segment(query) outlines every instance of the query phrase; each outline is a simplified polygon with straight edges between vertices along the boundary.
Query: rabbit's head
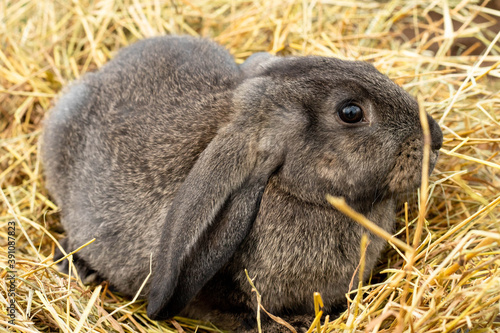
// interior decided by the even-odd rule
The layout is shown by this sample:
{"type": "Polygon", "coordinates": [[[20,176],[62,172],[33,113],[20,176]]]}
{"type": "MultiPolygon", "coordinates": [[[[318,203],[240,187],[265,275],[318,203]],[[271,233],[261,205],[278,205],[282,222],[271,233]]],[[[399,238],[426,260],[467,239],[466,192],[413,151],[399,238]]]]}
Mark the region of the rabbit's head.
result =
{"type": "MultiPolygon", "coordinates": [[[[151,287],[148,309],[149,316],[154,319],[167,318],[178,313],[212,276],[229,260],[248,233],[258,211],[262,194],[270,178],[284,191],[303,201],[326,206],[325,194],[345,197],[349,204],[362,212],[370,209],[375,201],[416,188],[421,177],[423,149],[423,135],[417,102],[407,93],[367,63],[319,57],[268,58],[261,64],[252,64],[251,70],[244,70],[244,78],[233,94],[234,113],[231,122],[221,129],[201,155],[178,191],[169,211],[151,287]],[[210,230],[210,238],[205,234],[210,230]]],[[[442,134],[437,124],[428,116],[432,136],[431,171],[442,142],[442,134]]]]}
{"type": "MultiPolygon", "coordinates": [[[[283,161],[275,179],[284,189],[306,201],[318,203],[324,202],[325,193],[344,197],[359,209],[370,208],[373,202],[398,193],[415,189],[420,183],[422,166],[423,134],[419,116],[419,108],[415,99],[368,63],[317,57],[298,57],[267,60],[237,91],[235,97],[236,107],[246,115],[254,115],[252,126],[258,125],[261,147],[274,155],[283,155],[283,161]]],[[[429,115],[427,119],[431,130],[431,170],[435,164],[442,141],[442,134],[436,122],[429,115]]]]}

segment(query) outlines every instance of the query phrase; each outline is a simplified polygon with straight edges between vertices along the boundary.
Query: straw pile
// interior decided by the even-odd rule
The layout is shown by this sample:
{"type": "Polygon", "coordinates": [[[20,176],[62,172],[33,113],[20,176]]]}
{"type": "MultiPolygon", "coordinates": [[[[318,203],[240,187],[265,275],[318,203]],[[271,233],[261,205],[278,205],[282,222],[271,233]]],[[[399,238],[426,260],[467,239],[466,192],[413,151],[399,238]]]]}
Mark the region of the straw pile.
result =
{"type": "Polygon", "coordinates": [[[16,316],[12,330],[18,332],[201,332],[217,330],[210,325],[182,318],[157,324],[146,317],[144,302],[132,302],[108,291],[107,286],[87,287],[75,278],[62,275],[51,265],[56,240],[62,238],[57,210],[44,187],[38,147],[42,120],[63,86],[84,73],[100,67],[120,48],[142,38],[162,34],[184,34],[209,36],[229,49],[239,63],[257,50],[285,55],[303,55],[312,54],[370,61],[419,99],[421,104],[441,124],[445,137],[441,157],[427,188],[421,190],[399,216],[397,238],[411,245],[416,237],[419,245],[414,254],[390,247],[368,285],[354,286],[348,297],[349,309],[338,318],[319,318],[321,332],[463,332],[491,332],[500,329],[500,155],[500,74],[499,11],[481,1],[402,1],[299,1],[147,0],[37,0],[8,1],[0,2],[0,264],[0,331],[9,329],[8,294],[11,274],[16,274],[16,316]],[[16,273],[8,268],[8,221],[15,221],[16,273]]]}

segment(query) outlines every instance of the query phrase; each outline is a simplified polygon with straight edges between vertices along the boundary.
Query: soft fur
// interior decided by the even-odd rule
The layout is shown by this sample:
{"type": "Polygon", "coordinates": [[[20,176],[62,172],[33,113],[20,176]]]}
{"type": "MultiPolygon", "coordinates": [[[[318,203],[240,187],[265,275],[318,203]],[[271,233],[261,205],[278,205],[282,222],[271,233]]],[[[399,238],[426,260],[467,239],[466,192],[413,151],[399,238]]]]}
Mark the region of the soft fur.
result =
{"type": "MultiPolygon", "coordinates": [[[[395,215],[395,196],[416,189],[420,182],[423,139],[417,102],[368,63],[321,57],[275,57],[258,53],[239,68],[226,50],[210,41],[188,37],[160,37],[141,41],[122,50],[117,57],[95,73],[88,74],[71,86],[61,98],[47,119],[43,139],[43,156],[48,188],[61,209],[63,225],[67,234],[65,246],[68,252],[96,237],[94,242],[75,255],[80,274],[86,281],[106,279],[119,291],[131,296],[136,293],[150,271],[151,256],[153,273],[141,295],[149,300],[148,315],[153,319],[166,319],[178,314],[212,321],[224,328],[237,331],[255,331],[256,301],[244,272],[246,268],[262,296],[262,304],[267,310],[288,320],[298,328],[307,327],[313,316],[313,291],[321,292],[327,312],[333,313],[346,303],[345,295],[359,262],[360,240],[365,229],[330,206],[325,199],[326,194],[345,197],[348,203],[387,231],[392,231],[395,215]],[[364,110],[365,122],[347,125],[339,119],[338,110],[348,102],[355,102],[364,110]]],[[[366,274],[372,269],[385,245],[383,240],[371,235],[366,257],[366,274]]],[[[438,125],[428,116],[432,137],[431,170],[435,162],[443,139],[438,125]]],[[[280,331],[282,326],[268,319],[264,329],[270,332],[280,331]]]]}

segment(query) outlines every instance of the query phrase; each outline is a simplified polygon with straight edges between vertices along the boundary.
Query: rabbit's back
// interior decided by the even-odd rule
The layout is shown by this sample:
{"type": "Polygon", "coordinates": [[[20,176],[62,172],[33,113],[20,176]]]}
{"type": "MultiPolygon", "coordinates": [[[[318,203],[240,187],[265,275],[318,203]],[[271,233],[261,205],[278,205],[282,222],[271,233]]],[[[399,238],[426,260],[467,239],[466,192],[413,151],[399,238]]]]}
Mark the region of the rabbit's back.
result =
{"type": "Polygon", "coordinates": [[[46,171],[47,185],[62,211],[62,223],[71,242],[68,249],[73,249],[96,237],[91,251],[83,250],[81,254],[91,268],[99,272],[107,272],[104,277],[121,283],[117,289],[133,294],[149,271],[149,256],[157,247],[159,231],[162,227],[173,195],[184,179],[201,152],[231,116],[229,107],[231,91],[240,79],[240,73],[229,52],[209,41],[183,37],[159,37],[139,42],[121,51],[114,60],[95,73],[89,74],[73,85],[57,104],[46,121],[43,141],[43,158],[46,171]]]}

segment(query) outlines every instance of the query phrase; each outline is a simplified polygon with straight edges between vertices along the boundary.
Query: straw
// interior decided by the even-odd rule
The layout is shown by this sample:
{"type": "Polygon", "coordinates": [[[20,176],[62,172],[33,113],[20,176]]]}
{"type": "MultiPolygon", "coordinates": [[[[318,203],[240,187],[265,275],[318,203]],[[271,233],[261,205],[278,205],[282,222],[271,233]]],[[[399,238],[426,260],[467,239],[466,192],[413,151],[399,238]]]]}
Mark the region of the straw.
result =
{"type": "MultiPolygon", "coordinates": [[[[310,304],[317,304],[310,314],[310,332],[494,332],[500,330],[500,112],[500,55],[499,10],[482,0],[360,1],[329,0],[307,1],[302,0],[270,1],[183,0],[173,1],[143,0],[37,0],[19,0],[0,3],[0,240],[0,327],[20,332],[218,332],[216,325],[189,318],[176,317],[174,321],[154,322],[147,317],[145,300],[130,300],[111,291],[105,282],[97,286],[84,286],[72,266],[71,277],[58,272],[53,259],[55,247],[63,236],[58,208],[45,187],[39,145],[43,119],[62,91],[71,81],[103,66],[119,49],[145,37],[167,34],[181,34],[209,37],[226,47],[240,64],[254,52],[267,51],[279,55],[317,55],[369,61],[418,99],[421,107],[438,121],[444,133],[444,144],[434,172],[418,192],[402,198],[394,235],[381,235],[390,243],[368,281],[360,282],[346,297],[347,311],[341,314],[329,313],[327,295],[311,295],[310,304]],[[16,316],[14,325],[9,325],[7,287],[11,274],[16,274],[16,316]],[[9,221],[15,221],[16,271],[7,267],[9,221]]],[[[287,326],[277,313],[267,313],[265,303],[253,310],[287,326]]]]}

